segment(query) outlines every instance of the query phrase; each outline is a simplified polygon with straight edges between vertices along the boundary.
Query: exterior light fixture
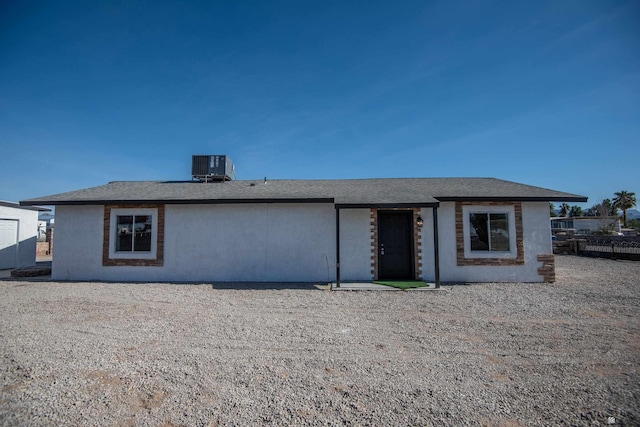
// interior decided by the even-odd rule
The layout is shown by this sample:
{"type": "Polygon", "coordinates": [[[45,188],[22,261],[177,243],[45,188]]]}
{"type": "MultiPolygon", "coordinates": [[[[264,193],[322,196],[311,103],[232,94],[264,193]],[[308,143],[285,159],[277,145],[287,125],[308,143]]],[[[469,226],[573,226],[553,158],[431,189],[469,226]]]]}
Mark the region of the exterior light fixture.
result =
{"type": "Polygon", "coordinates": [[[416,220],[416,224],[418,228],[420,228],[422,227],[424,223],[422,218],[420,217],[422,216],[418,216],[416,220]]]}

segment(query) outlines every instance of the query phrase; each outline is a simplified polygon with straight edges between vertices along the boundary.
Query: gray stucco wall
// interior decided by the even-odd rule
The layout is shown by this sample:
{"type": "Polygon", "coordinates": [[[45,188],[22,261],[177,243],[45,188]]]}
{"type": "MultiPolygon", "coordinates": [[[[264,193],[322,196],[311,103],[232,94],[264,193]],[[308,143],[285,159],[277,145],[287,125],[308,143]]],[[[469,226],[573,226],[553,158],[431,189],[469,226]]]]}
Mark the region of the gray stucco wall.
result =
{"type": "MultiPolygon", "coordinates": [[[[56,237],[54,243],[53,278],[60,280],[187,281],[299,281],[324,283],[335,280],[336,247],[335,228],[335,210],[332,204],[240,204],[236,205],[165,205],[164,265],[160,267],[102,266],[103,219],[104,206],[59,206],[56,210],[56,237]]],[[[446,202],[438,208],[441,280],[445,282],[482,282],[505,281],[538,282],[543,278],[536,272],[540,264],[535,257],[539,254],[551,254],[550,228],[547,202],[522,202],[525,264],[516,266],[456,266],[456,252],[454,203],[446,202]]],[[[369,209],[345,209],[340,211],[341,249],[341,280],[371,280],[371,226],[369,209]]],[[[420,211],[424,222],[421,232],[422,279],[430,281],[435,279],[432,208],[425,208],[420,211]]]]}
{"type": "Polygon", "coordinates": [[[18,221],[18,245],[2,249],[9,252],[2,258],[13,258],[16,251],[17,251],[16,261],[12,268],[18,268],[34,266],[36,263],[36,251],[38,220],[38,212],[34,210],[23,209],[4,206],[0,206],[0,219],[14,221],[18,221]]]}
{"type": "Polygon", "coordinates": [[[165,205],[164,265],[160,267],[116,266],[102,266],[103,218],[104,206],[58,206],[56,213],[56,238],[54,244],[53,278],[64,280],[186,281],[316,281],[325,283],[335,279],[335,210],[331,204],[243,204],[239,205],[165,205]]]}
{"type": "MultiPolygon", "coordinates": [[[[455,203],[451,202],[442,203],[438,210],[440,254],[440,266],[441,280],[445,282],[540,282],[544,279],[537,273],[541,263],[537,261],[537,254],[552,254],[551,235],[548,206],[548,202],[523,202],[522,207],[524,252],[525,264],[509,266],[457,266],[455,228],[455,203]]],[[[425,279],[430,280],[431,276],[427,274],[425,279]]]]}

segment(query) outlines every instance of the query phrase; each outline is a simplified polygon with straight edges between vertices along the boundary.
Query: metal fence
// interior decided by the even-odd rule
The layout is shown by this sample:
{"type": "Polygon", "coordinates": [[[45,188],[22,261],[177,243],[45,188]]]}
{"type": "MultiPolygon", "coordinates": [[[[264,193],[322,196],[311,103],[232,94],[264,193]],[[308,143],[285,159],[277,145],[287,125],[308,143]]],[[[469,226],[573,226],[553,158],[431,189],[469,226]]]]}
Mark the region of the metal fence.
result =
{"type": "Polygon", "coordinates": [[[616,259],[625,260],[633,260],[640,261],[640,241],[610,239],[612,238],[588,238],[585,245],[580,245],[579,255],[616,259]]]}

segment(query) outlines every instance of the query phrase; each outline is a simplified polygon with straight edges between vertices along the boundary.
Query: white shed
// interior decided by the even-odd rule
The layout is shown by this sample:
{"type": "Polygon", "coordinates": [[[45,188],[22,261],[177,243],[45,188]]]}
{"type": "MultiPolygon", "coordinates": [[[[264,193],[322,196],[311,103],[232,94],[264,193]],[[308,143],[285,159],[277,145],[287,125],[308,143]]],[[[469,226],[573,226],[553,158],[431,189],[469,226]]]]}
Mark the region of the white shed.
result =
{"type": "Polygon", "coordinates": [[[36,262],[36,245],[38,229],[38,212],[49,210],[38,207],[25,207],[12,202],[0,201],[0,270],[35,266],[36,262]]]}

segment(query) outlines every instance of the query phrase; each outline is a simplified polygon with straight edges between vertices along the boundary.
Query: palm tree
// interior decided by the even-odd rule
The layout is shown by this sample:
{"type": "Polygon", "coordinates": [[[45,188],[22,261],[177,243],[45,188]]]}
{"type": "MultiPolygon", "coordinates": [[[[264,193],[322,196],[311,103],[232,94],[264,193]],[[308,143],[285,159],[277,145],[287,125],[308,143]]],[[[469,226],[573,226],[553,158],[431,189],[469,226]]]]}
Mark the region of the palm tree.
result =
{"type": "Polygon", "coordinates": [[[560,207],[560,211],[559,213],[561,217],[566,217],[568,214],[571,208],[568,203],[564,202],[566,203],[562,203],[560,207]]]}
{"type": "Polygon", "coordinates": [[[583,211],[581,207],[576,205],[573,206],[572,205],[568,214],[569,217],[580,217],[583,215],[583,211]]]}
{"type": "Polygon", "coordinates": [[[598,212],[600,211],[601,207],[601,205],[600,204],[596,204],[591,207],[587,209],[583,212],[584,216],[598,216],[598,212]]]}
{"type": "Polygon", "coordinates": [[[601,216],[617,216],[617,209],[618,209],[611,200],[607,198],[603,200],[601,204],[602,208],[601,212],[601,216]]]}
{"type": "Polygon", "coordinates": [[[598,216],[602,217],[611,216],[617,216],[617,208],[613,206],[613,202],[609,198],[601,200],[602,202],[594,205],[585,212],[585,216],[598,216]]]}
{"type": "Polygon", "coordinates": [[[635,206],[637,202],[636,197],[634,192],[621,191],[613,193],[617,196],[613,199],[613,206],[622,210],[623,212],[623,219],[624,227],[627,228],[627,210],[635,206]]]}

